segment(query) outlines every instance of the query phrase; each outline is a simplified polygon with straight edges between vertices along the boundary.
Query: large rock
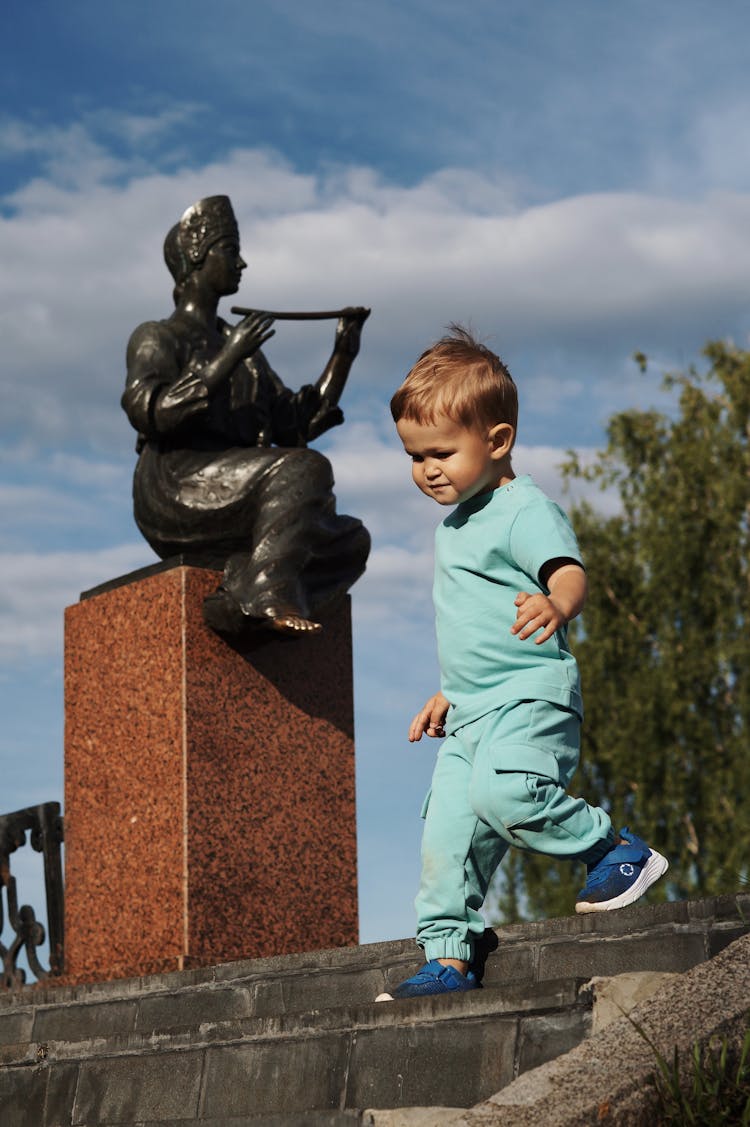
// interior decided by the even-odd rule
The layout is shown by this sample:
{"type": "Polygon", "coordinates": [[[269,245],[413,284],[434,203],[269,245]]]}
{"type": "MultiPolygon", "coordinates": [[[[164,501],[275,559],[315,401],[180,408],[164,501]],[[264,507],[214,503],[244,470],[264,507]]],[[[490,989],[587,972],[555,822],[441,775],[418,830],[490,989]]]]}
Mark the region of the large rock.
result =
{"type": "Polygon", "coordinates": [[[725,1036],[738,1045],[750,1023],[750,934],[740,938],[713,959],[665,983],[628,1018],[624,1016],[565,1055],[524,1074],[488,1100],[453,1119],[450,1127],[483,1127],[496,1124],[510,1127],[585,1127],[598,1122],[613,1127],[644,1127],[655,1104],[654,1088],[649,1082],[656,1069],[655,1049],[670,1062],[675,1046],[684,1061],[697,1040],[703,1046],[716,1036],[725,1036]],[[634,1023],[638,1024],[654,1046],[649,1045],[634,1023]]]}

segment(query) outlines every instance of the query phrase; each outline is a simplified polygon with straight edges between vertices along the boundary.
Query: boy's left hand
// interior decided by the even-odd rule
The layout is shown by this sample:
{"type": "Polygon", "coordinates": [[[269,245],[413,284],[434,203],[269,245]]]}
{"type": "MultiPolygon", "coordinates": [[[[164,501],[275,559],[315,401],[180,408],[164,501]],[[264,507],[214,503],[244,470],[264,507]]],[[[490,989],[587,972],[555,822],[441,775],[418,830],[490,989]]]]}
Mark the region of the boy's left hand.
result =
{"type": "Polygon", "coordinates": [[[535,638],[535,644],[541,644],[553,636],[556,631],[567,622],[567,618],[551,598],[541,593],[531,595],[526,592],[519,592],[514,601],[518,609],[516,621],[511,628],[511,633],[523,640],[528,638],[538,630],[542,630],[541,634],[535,638]]]}

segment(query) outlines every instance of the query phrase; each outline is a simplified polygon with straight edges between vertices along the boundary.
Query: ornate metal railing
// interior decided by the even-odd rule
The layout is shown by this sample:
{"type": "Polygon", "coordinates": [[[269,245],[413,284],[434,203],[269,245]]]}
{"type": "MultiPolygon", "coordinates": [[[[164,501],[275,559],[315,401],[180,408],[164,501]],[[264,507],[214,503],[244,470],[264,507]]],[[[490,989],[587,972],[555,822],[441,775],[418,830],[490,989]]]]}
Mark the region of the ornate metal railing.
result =
{"type": "Polygon", "coordinates": [[[19,955],[24,952],[30,970],[39,981],[62,973],[64,945],[64,899],[61,852],[63,837],[63,822],[59,803],[51,802],[0,816],[0,937],[5,927],[3,888],[7,905],[7,918],[15,937],[7,948],[0,939],[0,956],[2,963],[1,988],[12,989],[24,984],[27,974],[18,964],[19,955]],[[38,948],[45,942],[45,928],[37,919],[33,908],[27,904],[18,907],[16,880],[11,872],[10,855],[27,842],[27,832],[33,849],[43,854],[47,920],[50,954],[48,971],[39,963],[38,948]]]}

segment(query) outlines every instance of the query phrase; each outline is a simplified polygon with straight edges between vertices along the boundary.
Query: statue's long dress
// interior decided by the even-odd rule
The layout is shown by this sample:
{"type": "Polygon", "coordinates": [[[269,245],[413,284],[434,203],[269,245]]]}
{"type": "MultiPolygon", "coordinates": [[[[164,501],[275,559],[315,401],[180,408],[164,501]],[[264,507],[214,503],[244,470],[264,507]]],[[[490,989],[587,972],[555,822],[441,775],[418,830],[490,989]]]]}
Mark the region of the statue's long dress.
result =
{"type": "Polygon", "coordinates": [[[260,351],[239,366],[206,403],[190,396],[172,396],[169,408],[154,412],[157,397],[182,374],[200,369],[215,353],[198,325],[176,313],[169,320],[142,324],[129,341],[127,385],[121,402],[139,436],[133,488],[135,519],[145,538],[162,559],[181,553],[224,570],[222,585],[251,620],[292,612],[306,615],[349,586],[363,573],[371,540],[360,520],[336,513],[331,464],[324,456],[304,444],[343,419],[340,410],[324,404],[315,388],[307,385],[294,394],[282,384],[260,351]]]}

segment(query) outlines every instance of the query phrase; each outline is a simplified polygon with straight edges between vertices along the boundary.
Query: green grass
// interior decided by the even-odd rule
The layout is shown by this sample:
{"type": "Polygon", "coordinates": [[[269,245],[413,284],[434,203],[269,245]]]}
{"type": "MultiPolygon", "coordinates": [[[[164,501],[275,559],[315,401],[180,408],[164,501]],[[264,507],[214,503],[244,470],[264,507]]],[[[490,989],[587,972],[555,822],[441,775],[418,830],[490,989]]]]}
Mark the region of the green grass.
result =
{"type": "Polygon", "coordinates": [[[682,1061],[675,1047],[672,1062],[667,1061],[640,1026],[631,1022],[654,1052],[658,1068],[651,1079],[656,1095],[658,1118],[655,1122],[661,1127],[750,1127],[750,1028],[746,1032],[741,1046],[732,1046],[726,1037],[711,1043],[702,1050],[698,1043],[694,1044],[686,1062],[682,1061]]]}

